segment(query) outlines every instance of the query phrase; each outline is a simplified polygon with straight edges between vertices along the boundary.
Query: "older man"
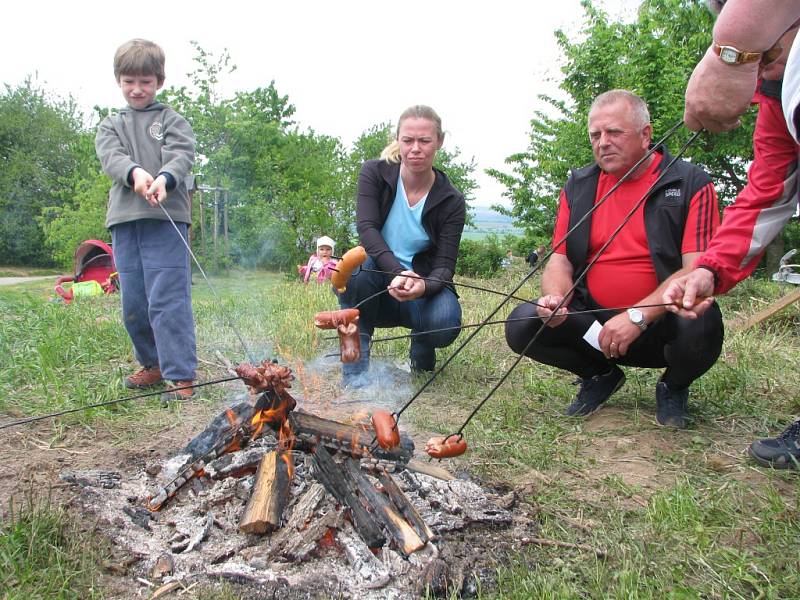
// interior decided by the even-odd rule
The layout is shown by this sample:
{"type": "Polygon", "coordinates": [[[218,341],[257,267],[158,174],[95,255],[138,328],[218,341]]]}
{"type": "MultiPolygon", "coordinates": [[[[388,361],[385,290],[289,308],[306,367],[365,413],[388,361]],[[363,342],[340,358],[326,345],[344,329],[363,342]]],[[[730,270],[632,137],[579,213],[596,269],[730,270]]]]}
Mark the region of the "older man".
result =
{"type": "Polygon", "coordinates": [[[719,222],[718,201],[712,184],[705,171],[681,160],[664,172],[672,158],[664,147],[658,148],[560,245],[563,236],[649,152],[652,131],[647,106],[641,98],[626,90],[613,90],[597,96],[589,112],[588,131],[596,163],[572,172],[561,194],[554,235],[555,250],[542,275],[542,295],[536,303],[523,303],[511,313],[505,335],[510,348],[541,362],[571,371],[580,378],[580,392],[566,411],[568,415],[587,415],[598,409],[626,380],[620,365],[666,369],[656,387],[656,419],[661,425],[684,428],[688,419],[689,385],[709,369],[719,356],[723,339],[722,315],[715,306],[696,321],[681,319],[657,306],[670,279],[686,272],[706,246],[719,222]],[[572,292],[572,286],[633,207],[646,195],[646,199],[572,292]],[[550,318],[534,344],[528,345],[546,318],[550,318]],[[569,314],[586,310],[607,309],[593,314],[569,314]],[[554,312],[566,297],[565,306],[554,312]]]}

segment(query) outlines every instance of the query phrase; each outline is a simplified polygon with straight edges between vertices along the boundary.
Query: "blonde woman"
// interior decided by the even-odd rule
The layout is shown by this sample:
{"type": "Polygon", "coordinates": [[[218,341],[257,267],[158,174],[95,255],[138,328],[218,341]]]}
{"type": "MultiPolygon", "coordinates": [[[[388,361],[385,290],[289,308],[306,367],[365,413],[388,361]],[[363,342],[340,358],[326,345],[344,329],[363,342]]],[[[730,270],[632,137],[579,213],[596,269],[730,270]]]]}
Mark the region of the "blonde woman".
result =
{"type": "Polygon", "coordinates": [[[369,344],[375,327],[409,327],[414,333],[453,327],[447,331],[412,337],[410,352],[411,369],[417,371],[433,371],[436,362],[435,349],[447,346],[458,336],[462,310],[452,285],[459,245],[465,221],[466,205],[463,195],[451,184],[445,173],[433,166],[437,153],[444,141],[441,119],[431,107],[416,105],[405,110],[399,118],[395,138],[383,152],[380,159],[365,162],[359,175],[357,205],[357,230],[368,257],[363,269],[354,275],[339,298],[342,308],[351,307],[382,289],[390,290],[360,306],[361,360],[357,363],[343,365],[344,384],[356,387],[366,382],[362,375],[369,367],[369,344]]]}

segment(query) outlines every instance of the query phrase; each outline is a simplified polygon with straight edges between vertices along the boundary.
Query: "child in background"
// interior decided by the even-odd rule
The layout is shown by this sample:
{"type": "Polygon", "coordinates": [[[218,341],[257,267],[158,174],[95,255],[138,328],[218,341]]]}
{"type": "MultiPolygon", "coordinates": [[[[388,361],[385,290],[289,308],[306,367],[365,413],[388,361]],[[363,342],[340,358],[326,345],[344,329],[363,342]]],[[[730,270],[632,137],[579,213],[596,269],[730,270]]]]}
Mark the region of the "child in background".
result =
{"type": "Polygon", "coordinates": [[[328,236],[321,236],[317,241],[317,252],[310,256],[305,266],[298,266],[298,270],[305,283],[309,281],[311,276],[315,274],[317,283],[321,283],[329,279],[336,264],[331,258],[336,243],[328,236]]]}
{"type": "Polygon", "coordinates": [[[103,170],[112,180],[105,226],[111,230],[114,255],[121,285],[123,322],[133,344],[135,356],[142,368],[124,380],[128,388],[149,388],[166,379],[175,383],[164,393],[163,400],[190,398],[193,389],[174,389],[194,383],[196,364],[195,333],[191,302],[191,273],[188,250],[185,245],[191,220],[188,190],[181,183],[191,170],[194,160],[195,138],[190,124],[172,109],[155,101],[156,92],[163,86],[165,56],[160,46],[147,40],[133,39],[122,45],[114,56],[114,74],[127,105],[116,114],[108,116],[98,127],[96,148],[103,170]],[[173,226],[164,211],[169,213],[180,233],[173,226]]]}

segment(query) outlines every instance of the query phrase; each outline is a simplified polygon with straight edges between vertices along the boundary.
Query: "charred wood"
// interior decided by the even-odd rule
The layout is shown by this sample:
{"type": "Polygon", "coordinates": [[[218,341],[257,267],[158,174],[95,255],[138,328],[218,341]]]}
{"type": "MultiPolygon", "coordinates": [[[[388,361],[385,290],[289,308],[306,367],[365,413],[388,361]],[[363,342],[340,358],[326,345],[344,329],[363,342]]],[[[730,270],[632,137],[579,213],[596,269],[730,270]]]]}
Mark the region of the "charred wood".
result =
{"type": "Polygon", "coordinates": [[[426,543],[435,538],[435,535],[405,494],[400,488],[390,474],[384,471],[378,474],[378,479],[382,486],[384,491],[395,506],[405,518],[419,536],[422,541],[426,543]]]}
{"type": "Polygon", "coordinates": [[[347,471],[335,462],[328,451],[323,447],[318,445],[314,457],[314,475],[337,500],[342,505],[350,509],[354,527],[368,546],[372,548],[382,547],[386,543],[386,539],[374,517],[363,506],[357,495],[357,487],[352,478],[346,476],[347,471]]]}
{"type": "Polygon", "coordinates": [[[344,462],[345,472],[355,481],[360,495],[366,505],[371,507],[377,517],[391,536],[397,547],[407,556],[424,547],[425,543],[411,526],[405,520],[383,494],[376,489],[352,459],[346,459],[344,462]]]}

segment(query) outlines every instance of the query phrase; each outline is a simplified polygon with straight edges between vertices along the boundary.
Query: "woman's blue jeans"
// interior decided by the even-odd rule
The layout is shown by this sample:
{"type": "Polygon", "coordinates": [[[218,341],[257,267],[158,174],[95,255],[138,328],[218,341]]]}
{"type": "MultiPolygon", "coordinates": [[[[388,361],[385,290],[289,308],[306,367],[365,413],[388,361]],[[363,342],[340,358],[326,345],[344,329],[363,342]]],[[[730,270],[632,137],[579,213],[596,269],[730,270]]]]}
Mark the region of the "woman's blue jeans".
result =
{"type": "MultiPolygon", "coordinates": [[[[343,363],[343,374],[345,378],[365,372],[369,366],[370,342],[375,328],[400,326],[410,328],[413,333],[444,329],[446,330],[412,337],[410,352],[412,370],[430,371],[435,368],[435,349],[449,346],[460,334],[461,310],[457,295],[451,289],[446,287],[435,295],[401,303],[386,293],[381,294],[359,306],[360,313],[359,326],[361,337],[361,360],[356,363],[343,363]]],[[[369,272],[377,267],[372,257],[368,257],[364,264],[349,280],[345,292],[338,294],[341,308],[350,308],[372,295],[387,288],[395,275],[369,272]]]]}

